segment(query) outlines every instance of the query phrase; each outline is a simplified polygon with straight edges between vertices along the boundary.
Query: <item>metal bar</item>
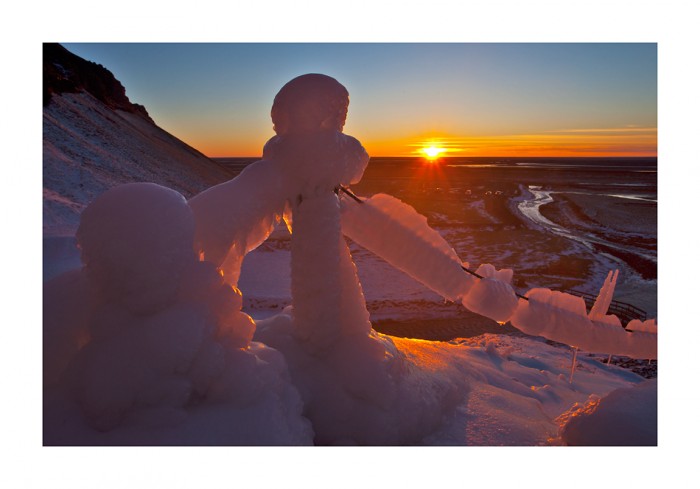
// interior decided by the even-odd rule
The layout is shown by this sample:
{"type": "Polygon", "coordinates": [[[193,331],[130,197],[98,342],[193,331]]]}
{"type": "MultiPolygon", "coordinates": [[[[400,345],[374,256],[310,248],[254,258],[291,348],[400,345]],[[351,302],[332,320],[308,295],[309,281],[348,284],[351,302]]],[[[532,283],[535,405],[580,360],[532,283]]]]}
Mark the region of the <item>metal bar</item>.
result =
{"type": "Polygon", "coordinates": [[[341,185],[341,186],[338,187],[340,191],[344,192],[344,193],[357,202],[363,205],[364,201],[362,200],[348,188],[341,185]]]}

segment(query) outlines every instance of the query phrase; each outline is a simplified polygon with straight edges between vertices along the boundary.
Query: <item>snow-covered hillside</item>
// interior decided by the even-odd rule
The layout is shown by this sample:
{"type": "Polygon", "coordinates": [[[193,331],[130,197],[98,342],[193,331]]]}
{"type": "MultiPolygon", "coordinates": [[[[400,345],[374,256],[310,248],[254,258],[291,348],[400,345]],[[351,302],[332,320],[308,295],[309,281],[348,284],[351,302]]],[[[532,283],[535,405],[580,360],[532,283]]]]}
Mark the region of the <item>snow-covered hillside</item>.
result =
{"type": "Polygon", "coordinates": [[[46,48],[44,64],[57,73],[54,80],[45,80],[45,89],[50,88],[43,111],[43,226],[45,235],[73,235],[77,226],[80,212],[98,195],[119,184],[136,181],[153,182],[172,188],[189,197],[206,188],[231,178],[231,172],[157,126],[150,118],[143,107],[130,103],[123,93],[123,88],[106,69],[95,65],[91,71],[89,63],[59,48],[46,48]],[[100,86],[113,86],[98,92],[87,80],[98,79],[100,86]]]}

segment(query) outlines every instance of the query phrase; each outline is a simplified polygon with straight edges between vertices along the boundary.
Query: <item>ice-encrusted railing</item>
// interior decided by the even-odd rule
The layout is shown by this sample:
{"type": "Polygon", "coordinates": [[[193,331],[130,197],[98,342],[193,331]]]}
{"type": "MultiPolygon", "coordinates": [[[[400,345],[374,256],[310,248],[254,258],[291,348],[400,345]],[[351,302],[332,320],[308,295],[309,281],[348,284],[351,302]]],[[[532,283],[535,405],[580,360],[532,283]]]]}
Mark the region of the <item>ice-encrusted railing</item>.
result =
{"type": "MultiPolygon", "coordinates": [[[[347,188],[339,188],[350,199],[341,199],[343,214],[343,232],[362,246],[372,251],[449,300],[460,301],[466,308],[502,323],[508,321],[522,332],[570,345],[575,349],[655,360],[657,353],[656,319],[647,320],[642,310],[637,318],[621,315],[629,321],[624,328],[619,316],[607,312],[620,312],[622,303],[612,301],[618,272],[610,271],[597,297],[591,296],[588,305],[582,296],[541,288],[532,289],[523,295],[515,292],[511,285],[512,270],[497,270],[491,265],[482,265],[475,271],[459,259],[454,251],[437,232],[428,227],[426,218],[398,199],[380,193],[364,200],[360,198],[347,188]],[[394,239],[388,240],[381,237],[389,233],[394,234],[394,239]],[[402,250],[391,249],[400,241],[402,250]],[[342,204],[351,200],[354,204],[342,204]]],[[[624,311],[634,312],[633,305],[624,311]]]]}
{"type": "MultiPolygon", "coordinates": [[[[622,321],[627,322],[637,319],[644,322],[647,318],[647,312],[638,307],[628,303],[616,300],[612,300],[609,307],[609,312],[618,316],[622,321]]],[[[581,297],[589,308],[593,306],[597,297],[596,295],[574,289],[564,289],[562,292],[581,297]]]]}

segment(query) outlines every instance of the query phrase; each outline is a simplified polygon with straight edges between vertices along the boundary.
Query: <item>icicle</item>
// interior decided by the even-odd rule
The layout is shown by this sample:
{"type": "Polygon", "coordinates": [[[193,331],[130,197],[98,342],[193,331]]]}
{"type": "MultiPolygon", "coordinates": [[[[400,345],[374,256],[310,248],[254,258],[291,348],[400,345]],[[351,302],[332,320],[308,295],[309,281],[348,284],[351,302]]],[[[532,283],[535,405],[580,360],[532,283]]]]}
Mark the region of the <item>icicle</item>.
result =
{"type": "Polygon", "coordinates": [[[597,298],[589,313],[589,317],[592,319],[602,317],[606,315],[613,297],[619,270],[614,271],[610,270],[601,288],[597,298]]]}
{"type": "Polygon", "coordinates": [[[577,355],[578,349],[577,347],[573,347],[572,363],[571,367],[569,383],[571,384],[573,380],[574,373],[576,366],[577,355]]]}

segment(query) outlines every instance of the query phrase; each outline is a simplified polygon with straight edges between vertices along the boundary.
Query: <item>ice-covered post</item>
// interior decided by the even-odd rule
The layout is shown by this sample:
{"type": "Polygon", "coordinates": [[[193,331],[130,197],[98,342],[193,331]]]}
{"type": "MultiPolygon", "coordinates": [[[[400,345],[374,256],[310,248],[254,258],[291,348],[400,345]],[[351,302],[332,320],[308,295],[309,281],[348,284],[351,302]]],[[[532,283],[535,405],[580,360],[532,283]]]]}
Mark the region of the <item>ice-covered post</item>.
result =
{"type": "Polygon", "coordinates": [[[287,83],[275,97],[271,113],[276,135],[265,145],[263,158],[279,163],[285,185],[293,194],[286,197],[292,216],[291,265],[291,287],[296,335],[309,350],[315,353],[323,352],[336,342],[341,335],[368,334],[371,328],[358,278],[349,251],[341,233],[340,210],[336,189],[341,185],[348,185],[359,181],[370,158],[358,140],[342,133],[349,104],[349,95],[344,86],[329,76],[318,74],[308,74],[296,78],[287,83]]]}

